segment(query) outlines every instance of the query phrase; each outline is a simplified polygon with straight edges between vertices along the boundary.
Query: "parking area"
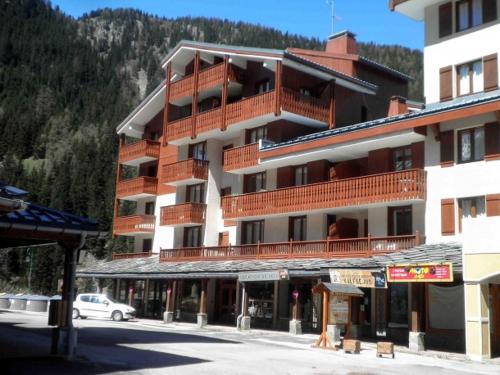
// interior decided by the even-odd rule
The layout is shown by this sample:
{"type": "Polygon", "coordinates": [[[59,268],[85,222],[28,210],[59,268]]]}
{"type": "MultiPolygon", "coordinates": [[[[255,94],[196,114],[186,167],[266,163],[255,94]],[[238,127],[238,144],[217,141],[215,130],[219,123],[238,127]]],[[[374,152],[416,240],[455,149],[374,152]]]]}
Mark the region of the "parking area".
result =
{"type": "Polygon", "coordinates": [[[53,374],[58,373],[93,374],[116,373],[152,374],[160,373],[193,374],[357,374],[500,374],[500,363],[473,363],[460,356],[441,358],[428,354],[424,356],[397,351],[396,358],[376,358],[374,345],[363,344],[361,354],[357,355],[314,349],[310,345],[317,336],[307,335],[293,337],[286,333],[253,330],[243,334],[230,327],[209,327],[200,331],[195,325],[183,324],[164,325],[159,321],[141,320],[118,322],[102,319],[75,320],[74,324],[78,331],[78,349],[76,362],[69,362],[48,356],[50,345],[50,331],[45,314],[0,310],[0,359],[3,370],[13,374],[53,374]]]}

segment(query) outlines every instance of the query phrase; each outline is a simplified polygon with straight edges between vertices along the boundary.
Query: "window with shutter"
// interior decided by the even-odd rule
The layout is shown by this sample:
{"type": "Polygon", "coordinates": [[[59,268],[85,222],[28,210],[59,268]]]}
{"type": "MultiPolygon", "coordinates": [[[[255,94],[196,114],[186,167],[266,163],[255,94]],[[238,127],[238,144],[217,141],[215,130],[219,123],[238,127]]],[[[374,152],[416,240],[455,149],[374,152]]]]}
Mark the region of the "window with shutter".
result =
{"type": "Polygon", "coordinates": [[[453,130],[449,130],[451,131],[441,132],[440,137],[440,159],[442,167],[446,167],[453,166],[454,160],[454,134],[453,130]]]}
{"type": "Polygon", "coordinates": [[[442,38],[447,36],[451,34],[452,32],[452,3],[450,2],[451,3],[444,4],[439,7],[439,37],[442,38]]]}
{"type": "Polygon", "coordinates": [[[497,0],[483,0],[483,10],[482,8],[483,16],[483,22],[485,23],[493,21],[497,19],[497,0]]]}
{"type": "Polygon", "coordinates": [[[452,67],[450,66],[440,69],[440,101],[444,101],[452,99],[453,95],[452,78],[452,67]]]}
{"type": "Polygon", "coordinates": [[[441,225],[442,235],[444,236],[455,235],[455,208],[454,199],[442,199],[441,202],[441,225]]]}
{"type": "Polygon", "coordinates": [[[486,209],[487,215],[488,217],[495,216],[500,216],[500,194],[494,194],[492,195],[487,195],[486,198],[486,209]]]}
{"type": "Polygon", "coordinates": [[[500,158],[500,124],[496,122],[492,123],[485,124],[485,160],[496,160],[500,158]]]}
{"type": "Polygon", "coordinates": [[[497,53],[492,55],[486,56],[483,59],[484,69],[483,67],[484,73],[484,91],[494,90],[498,88],[498,57],[497,53]]]}

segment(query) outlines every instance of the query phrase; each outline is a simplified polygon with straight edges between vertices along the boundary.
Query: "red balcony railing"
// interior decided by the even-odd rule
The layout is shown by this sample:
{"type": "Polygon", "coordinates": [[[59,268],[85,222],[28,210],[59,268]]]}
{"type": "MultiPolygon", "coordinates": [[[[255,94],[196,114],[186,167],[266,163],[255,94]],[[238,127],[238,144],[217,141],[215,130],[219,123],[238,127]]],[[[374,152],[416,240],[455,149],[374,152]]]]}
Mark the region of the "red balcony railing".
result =
{"type": "Polygon", "coordinates": [[[169,141],[182,138],[191,137],[192,131],[192,116],[180,119],[173,122],[169,122],[167,128],[167,139],[169,141]]]}
{"type": "Polygon", "coordinates": [[[199,133],[221,128],[222,116],[222,111],[220,107],[218,107],[198,114],[196,118],[196,132],[199,133]]]}
{"type": "Polygon", "coordinates": [[[191,74],[180,79],[174,82],[170,86],[170,101],[174,101],[180,98],[192,95],[194,88],[194,74],[191,74]]]}
{"type": "Polygon", "coordinates": [[[331,240],[309,241],[294,241],[278,243],[263,243],[248,245],[188,248],[174,249],[162,249],[160,253],[160,261],[164,262],[169,261],[199,260],[264,259],[325,258],[347,258],[366,257],[399,251],[411,248],[420,244],[420,237],[418,232],[414,235],[403,236],[373,237],[331,240]]]}
{"type": "Polygon", "coordinates": [[[328,123],[329,113],[329,105],[320,99],[304,95],[292,90],[283,87],[282,92],[282,100],[281,98],[282,109],[289,112],[326,123],[328,123]]]}
{"type": "Polygon", "coordinates": [[[178,185],[181,181],[198,180],[206,181],[208,178],[208,161],[199,160],[195,159],[186,160],[171,164],[167,164],[162,167],[162,177],[161,182],[164,184],[169,184],[178,185]]]}
{"type": "Polygon", "coordinates": [[[264,115],[269,113],[274,112],[275,96],[275,91],[270,91],[246,98],[228,105],[226,112],[226,119],[227,125],[233,124],[256,117],[264,115]]]}
{"type": "Polygon", "coordinates": [[[424,170],[411,170],[366,176],[275,190],[273,191],[223,197],[222,200],[223,218],[227,220],[248,217],[281,214],[285,213],[339,207],[354,206],[404,200],[425,199],[426,193],[426,175],[424,170]]]}
{"type": "Polygon", "coordinates": [[[197,224],[203,224],[205,221],[205,216],[206,204],[198,203],[184,203],[184,204],[162,207],[161,212],[160,225],[169,226],[177,226],[197,224]]]}
{"type": "Polygon", "coordinates": [[[254,143],[252,144],[246,145],[239,147],[229,149],[224,151],[224,171],[229,171],[244,168],[255,166],[258,164],[258,151],[259,143],[254,143]]]}
{"type": "Polygon", "coordinates": [[[160,155],[160,143],[156,141],[148,140],[142,140],[129,144],[121,145],[119,151],[119,164],[132,164],[134,165],[139,163],[130,163],[138,160],[144,160],[141,162],[146,162],[152,160],[159,159],[160,155]]]}
{"type": "Polygon", "coordinates": [[[112,256],[112,260],[131,259],[144,258],[152,256],[152,252],[133,252],[131,253],[113,253],[112,256]]]}
{"type": "Polygon", "coordinates": [[[113,230],[113,235],[130,235],[148,233],[153,233],[155,228],[155,215],[134,215],[132,216],[115,217],[114,221],[113,230]]]}
{"type": "Polygon", "coordinates": [[[124,200],[133,198],[151,196],[155,196],[157,193],[157,186],[158,182],[157,178],[145,176],[141,176],[136,178],[125,180],[119,181],[116,188],[116,198],[119,199],[124,199],[124,200]]]}

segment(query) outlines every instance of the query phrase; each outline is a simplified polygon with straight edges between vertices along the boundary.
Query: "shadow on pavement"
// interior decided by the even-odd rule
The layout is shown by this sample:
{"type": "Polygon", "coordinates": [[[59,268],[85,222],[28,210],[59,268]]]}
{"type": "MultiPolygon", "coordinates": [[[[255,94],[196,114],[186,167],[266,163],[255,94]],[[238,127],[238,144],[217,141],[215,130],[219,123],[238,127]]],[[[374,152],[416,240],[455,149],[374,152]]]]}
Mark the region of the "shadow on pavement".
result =
{"type": "Polygon", "coordinates": [[[51,327],[29,328],[20,326],[14,323],[0,323],[0,373],[5,374],[101,374],[116,371],[136,370],[189,365],[210,362],[207,359],[178,355],[168,353],[168,348],[162,347],[163,352],[152,350],[163,344],[203,343],[212,344],[239,344],[239,342],[196,335],[157,331],[153,331],[139,328],[109,327],[81,327],[77,329],[78,335],[78,343],[77,360],[71,362],[48,355],[50,348],[51,327]],[[147,348],[130,347],[134,345],[141,345],[147,348]]]}

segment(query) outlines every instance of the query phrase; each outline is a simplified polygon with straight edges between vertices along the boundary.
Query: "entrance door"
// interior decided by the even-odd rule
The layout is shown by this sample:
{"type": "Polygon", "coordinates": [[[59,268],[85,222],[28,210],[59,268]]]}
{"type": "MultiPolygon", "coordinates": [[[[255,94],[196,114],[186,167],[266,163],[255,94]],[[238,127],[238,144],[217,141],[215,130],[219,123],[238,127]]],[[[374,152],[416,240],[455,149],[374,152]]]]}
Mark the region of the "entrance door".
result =
{"type": "Polygon", "coordinates": [[[219,285],[218,299],[219,301],[217,314],[218,318],[217,320],[222,323],[228,323],[233,324],[236,320],[235,312],[236,294],[236,281],[220,280],[219,285]]]}
{"type": "Polygon", "coordinates": [[[490,287],[491,308],[490,313],[491,340],[491,348],[492,356],[496,357],[500,356],[500,284],[491,284],[490,287]]]}

